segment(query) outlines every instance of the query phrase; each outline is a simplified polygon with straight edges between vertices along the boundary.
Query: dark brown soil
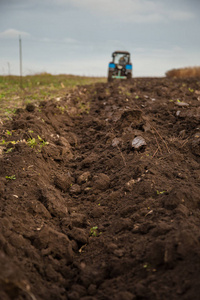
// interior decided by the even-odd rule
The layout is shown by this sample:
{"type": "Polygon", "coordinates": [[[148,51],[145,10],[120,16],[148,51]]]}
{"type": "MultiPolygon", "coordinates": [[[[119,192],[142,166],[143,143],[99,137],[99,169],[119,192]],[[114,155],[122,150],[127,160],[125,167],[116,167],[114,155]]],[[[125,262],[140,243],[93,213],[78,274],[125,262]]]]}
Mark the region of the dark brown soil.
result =
{"type": "Polygon", "coordinates": [[[0,299],[51,300],[82,300],[185,299],[199,299],[200,291],[200,107],[200,83],[195,79],[175,80],[164,78],[138,78],[128,82],[117,81],[110,84],[100,84],[78,88],[59,101],[42,102],[40,106],[28,105],[25,110],[19,109],[13,119],[1,128],[0,167],[0,299]]]}

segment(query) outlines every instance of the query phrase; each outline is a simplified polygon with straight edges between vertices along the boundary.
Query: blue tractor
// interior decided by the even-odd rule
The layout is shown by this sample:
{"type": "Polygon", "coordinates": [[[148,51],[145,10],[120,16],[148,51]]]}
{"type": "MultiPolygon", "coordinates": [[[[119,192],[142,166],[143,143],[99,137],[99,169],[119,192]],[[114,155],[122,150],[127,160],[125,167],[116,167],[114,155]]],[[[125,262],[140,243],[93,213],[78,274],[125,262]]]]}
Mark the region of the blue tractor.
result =
{"type": "Polygon", "coordinates": [[[126,51],[116,51],[112,53],[112,62],[109,63],[108,74],[108,81],[112,81],[114,79],[131,79],[132,77],[132,64],[130,60],[130,53],[126,51]]]}

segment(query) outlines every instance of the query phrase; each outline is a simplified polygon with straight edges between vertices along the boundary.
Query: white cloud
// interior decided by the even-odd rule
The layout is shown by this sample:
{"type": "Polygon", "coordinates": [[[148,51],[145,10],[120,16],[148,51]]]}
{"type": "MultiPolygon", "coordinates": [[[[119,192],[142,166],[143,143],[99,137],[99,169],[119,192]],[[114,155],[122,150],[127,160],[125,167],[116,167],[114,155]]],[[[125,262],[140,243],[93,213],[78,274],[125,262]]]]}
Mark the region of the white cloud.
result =
{"type": "Polygon", "coordinates": [[[89,11],[94,14],[101,15],[112,18],[115,18],[121,21],[130,22],[138,22],[147,20],[148,21],[157,21],[156,10],[156,6],[154,2],[145,0],[108,0],[110,1],[104,0],[95,1],[93,0],[66,0],[78,8],[85,9],[89,11]]]}
{"type": "Polygon", "coordinates": [[[194,17],[194,14],[190,12],[179,7],[172,10],[170,5],[168,5],[165,1],[145,0],[100,0],[96,1],[92,0],[50,0],[52,1],[56,1],[57,4],[63,5],[67,4],[78,9],[85,10],[91,12],[92,14],[107,18],[116,19],[120,21],[132,23],[155,23],[163,21],[171,20],[175,20],[180,21],[189,20],[194,17]]]}
{"type": "Polygon", "coordinates": [[[30,37],[30,34],[26,32],[17,30],[15,29],[8,29],[2,32],[0,32],[0,38],[12,39],[17,38],[20,36],[23,37],[30,37]]]}

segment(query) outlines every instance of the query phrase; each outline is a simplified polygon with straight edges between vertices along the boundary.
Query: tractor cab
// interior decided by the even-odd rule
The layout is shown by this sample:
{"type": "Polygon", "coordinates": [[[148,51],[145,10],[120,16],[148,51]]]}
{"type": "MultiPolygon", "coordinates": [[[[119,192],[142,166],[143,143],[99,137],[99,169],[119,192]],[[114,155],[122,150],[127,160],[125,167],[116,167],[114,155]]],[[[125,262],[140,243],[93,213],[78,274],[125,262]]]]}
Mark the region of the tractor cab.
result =
{"type": "Polygon", "coordinates": [[[113,63],[118,64],[123,66],[125,64],[129,63],[130,58],[130,54],[128,53],[126,53],[114,52],[112,56],[113,58],[113,63]]]}
{"type": "Polygon", "coordinates": [[[108,81],[112,81],[114,79],[128,79],[132,78],[132,64],[130,61],[130,53],[126,51],[116,51],[112,53],[112,62],[109,63],[108,76],[108,81]]]}

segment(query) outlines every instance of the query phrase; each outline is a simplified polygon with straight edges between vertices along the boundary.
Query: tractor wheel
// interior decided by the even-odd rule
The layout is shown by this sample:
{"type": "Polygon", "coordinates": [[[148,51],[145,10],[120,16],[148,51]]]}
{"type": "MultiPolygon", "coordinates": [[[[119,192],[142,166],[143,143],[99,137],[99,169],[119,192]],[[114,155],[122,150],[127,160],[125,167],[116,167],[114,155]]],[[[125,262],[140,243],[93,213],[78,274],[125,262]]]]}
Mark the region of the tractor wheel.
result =
{"type": "Polygon", "coordinates": [[[112,75],[112,71],[109,71],[108,74],[108,82],[111,82],[113,80],[112,75]]]}
{"type": "Polygon", "coordinates": [[[131,80],[132,78],[132,73],[128,73],[127,76],[127,80],[131,80]]]}

